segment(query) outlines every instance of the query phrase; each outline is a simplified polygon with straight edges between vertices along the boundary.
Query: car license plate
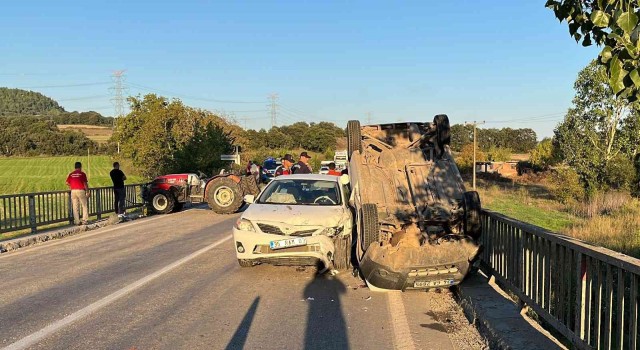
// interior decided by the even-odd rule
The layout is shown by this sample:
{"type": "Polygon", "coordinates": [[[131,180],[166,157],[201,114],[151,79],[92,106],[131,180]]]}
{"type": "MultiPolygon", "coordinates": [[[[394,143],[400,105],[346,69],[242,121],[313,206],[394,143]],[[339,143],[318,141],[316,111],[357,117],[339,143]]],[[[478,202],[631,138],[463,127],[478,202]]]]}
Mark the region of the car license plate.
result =
{"type": "Polygon", "coordinates": [[[294,239],[289,239],[273,241],[270,241],[270,248],[273,250],[291,247],[298,246],[306,245],[307,243],[306,238],[292,238],[294,239]]]}
{"type": "Polygon", "coordinates": [[[414,282],[414,286],[415,288],[436,287],[449,286],[453,285],[454,281],[455,280],[449,279],[445,280],[427,281],[416,281],[414,282]]]}

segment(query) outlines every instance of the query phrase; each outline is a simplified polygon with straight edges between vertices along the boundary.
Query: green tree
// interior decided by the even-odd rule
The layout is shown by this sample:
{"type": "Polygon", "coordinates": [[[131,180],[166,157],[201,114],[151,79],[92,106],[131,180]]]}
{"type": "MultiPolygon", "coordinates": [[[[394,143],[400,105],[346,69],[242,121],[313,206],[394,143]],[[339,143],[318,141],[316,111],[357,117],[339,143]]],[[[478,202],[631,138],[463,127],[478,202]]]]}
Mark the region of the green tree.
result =
{"type": "Polygon", "coordinates": [[[153,177],[164,173],[190,171],[202,171],[209,174],[225,164],[220,160],[220,155],[231,151],[233,139],[230,135],[231,131],[224,129],[229,126],[224,120],[207,111],[186,106],[179,100],[175,99],[170,101],[165,98],[150,93],[142,98],[129,97],[131,112],[126,116],[118,119],[117,126],[113,136],[113,141],[120,143],[121,154],[126,158],[130,158],[144,176],[153,177]]]}
{"type": "Polygon", "coordinates": [[[574,169],[588,188],[594,190],[614,183],[608,179],[606,168],[610,168],[610,164],[628,145],[624,144],[625,139],[621,137],[620,126],[630,114],[631,107],[627,100],[616,96],[609,84],[604,68],[593,61],[579,73],[574,86],[576,94],[573,100],[573,106],[568,112],[564,121],[555,129],[555,140],[566,163],[574,169]]]}
{"type": "Polygon", "coordinates": [[[559,162],[559,158],[558,151],[554,144],[553,139],[549,138],[545,138],[531,151],[530,156],[531,163],[544,169],[557,164],[559,162]]]}
{"type": "Polygon", "coordinates": [[[548,0],[545,5],[553,10],[558,20],[567,22],[569,29],[569,34],[578,42],[582,41],[582,46],[590,46],[594,43],[602,47],[598,61],[605,68],[605,75],[615,95],[626,99],[632,102],[637,100],[640,95],[640,30],[638,26],[639,5],[637,0],[548,0]]]}

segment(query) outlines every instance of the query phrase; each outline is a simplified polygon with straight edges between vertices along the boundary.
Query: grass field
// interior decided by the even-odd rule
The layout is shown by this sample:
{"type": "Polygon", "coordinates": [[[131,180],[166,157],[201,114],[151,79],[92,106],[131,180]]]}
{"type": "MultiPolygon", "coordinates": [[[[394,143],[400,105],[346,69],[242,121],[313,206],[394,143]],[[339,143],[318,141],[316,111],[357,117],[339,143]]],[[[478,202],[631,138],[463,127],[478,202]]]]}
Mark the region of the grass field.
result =
{"type": "MultiPolygon", "coordinates": [[[[80,157],[70,156],[62,157],[40,157],[18,158],[0,158],[0,194],[9,194],[33,192],[63,190],[67,189],[65,182],[68,173],[72,171],[75,162],[80,160],[83,164],[83,170],[87,173],[90,187],[112,186],[109,174],[113,164],[109,156],[92,156],[88,161],[87,156],[80,157]]],[[[128,178],[126,183],[130,184],[143,182],[142,178],[132,173],[127,169],[123,169],[128,178]]]]}
{"type": "Polygon", "coordinates": [[[107,126],[85,125],[60,124],[56,127],[61,130],[71,130],[78,131],[83,133],[90,139],[100,144],[107,142],[111,136],[113,132],[112,128],[107,126]]]}

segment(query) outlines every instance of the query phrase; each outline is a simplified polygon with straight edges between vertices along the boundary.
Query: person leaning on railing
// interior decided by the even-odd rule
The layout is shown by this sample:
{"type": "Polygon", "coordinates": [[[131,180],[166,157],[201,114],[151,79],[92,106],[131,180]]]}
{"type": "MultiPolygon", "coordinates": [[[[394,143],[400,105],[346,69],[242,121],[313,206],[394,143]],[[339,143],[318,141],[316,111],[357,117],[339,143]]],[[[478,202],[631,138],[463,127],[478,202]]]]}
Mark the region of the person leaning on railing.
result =
{"type": "Polygon", "coordinates": [[[88,200],[90,195],[89,190],[87,176],[82,170],[82,166],[81,162],[75,162],[75,170],[68,175],[66,182],[71,191],[72,209],[73,210],[74,224],[79,225],[87,225],[89,217],[88,200]],[[82,205],[82,210],[83,218],[81,223],[79,219],[79,206],[82,205]]]}
{"type": "Polygon", "coordinates": [[[119,218],[123,218],[125,215],[125,203],[126,191],[124,181],[126,180],[126,176],[120,168],[119,162],[113,162],[113,170],[111,170],[110,175],[113,183],[114,197],[114,207],[115,211],[119,218]]]}

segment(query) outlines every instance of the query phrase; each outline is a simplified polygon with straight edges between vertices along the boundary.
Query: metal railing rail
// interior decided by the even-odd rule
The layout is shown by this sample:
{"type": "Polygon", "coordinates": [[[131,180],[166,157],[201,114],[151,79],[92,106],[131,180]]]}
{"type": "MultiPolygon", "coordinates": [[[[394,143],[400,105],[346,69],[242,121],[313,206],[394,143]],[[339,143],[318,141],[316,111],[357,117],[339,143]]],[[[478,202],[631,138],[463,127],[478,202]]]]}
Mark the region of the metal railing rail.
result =
{"type": "Polygon", "coordinates": [[[638,345],[638,294],[640,270],[640,260],[603,248],[594,246],[484,209],[482,215],[483,228],[481,261],[482,269],[513,293],[552,327],[568,339],[577,349],[636,349],[638,345]]]}
{"type": "MultiPolygon", "coordinates": [[[[64,222],[73,223],[73,218],[70,191],[53,191],[49,192],[43,192],[19,194],[0,195],[0,234],[10,232],[28,229],[35,233],[39,227],[52,224],[64,222]]],[[[89,215],[101,219],[103,214],[114,212],[114,195],[112,187],[90,188],[89,207],[89,215]]],[[[125,207],[129,209],[142,206],[141,189],[143,184],[126,185],[126,196],[125,207]]]]}

